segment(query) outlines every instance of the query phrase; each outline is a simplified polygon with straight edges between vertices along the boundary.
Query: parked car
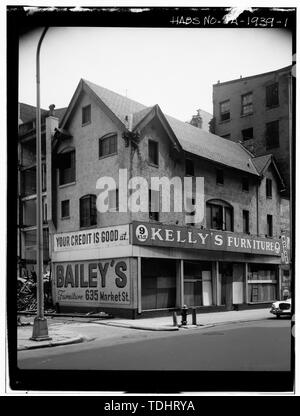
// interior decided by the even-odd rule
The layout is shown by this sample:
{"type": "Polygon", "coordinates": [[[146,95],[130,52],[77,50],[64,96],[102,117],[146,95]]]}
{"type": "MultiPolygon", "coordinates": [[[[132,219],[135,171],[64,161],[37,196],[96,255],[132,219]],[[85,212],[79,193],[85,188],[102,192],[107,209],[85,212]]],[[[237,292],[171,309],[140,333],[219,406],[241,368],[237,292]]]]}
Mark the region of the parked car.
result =
{"type": "Polygon", "coordinates": [[[292,312],[291,311],[291,298],[285,300],[274,302],[271,307],[270,313],[274,314],[278,318],[281,316],[291,316],[292,312]]]}

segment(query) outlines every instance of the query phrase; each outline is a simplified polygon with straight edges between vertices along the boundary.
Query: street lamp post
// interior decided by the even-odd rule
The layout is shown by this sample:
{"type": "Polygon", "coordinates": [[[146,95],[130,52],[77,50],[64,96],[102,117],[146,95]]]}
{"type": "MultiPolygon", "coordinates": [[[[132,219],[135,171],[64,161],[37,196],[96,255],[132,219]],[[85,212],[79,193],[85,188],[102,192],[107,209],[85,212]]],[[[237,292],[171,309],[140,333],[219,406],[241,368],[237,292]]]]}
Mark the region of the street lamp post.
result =
{"type": "Polygon", "coordinates": [[[40,38],[37,49],[36,58],[36,98],[37,102],[36,109],[36,196],[37,194],[36,203],[37,235],[36,233],[37,270],[37,315],[34,320],[33,330],[31,340],[41,341],[49,339],[47,321],[44,315],[44,309],[43,264],[43,229],[42,206],[42,174],[41,151],[41,121],[40,98],[40,64],[39,60],[40,56],[40,48],[44,37],[48,29],[49,28],[45,28],[40,38]]]}

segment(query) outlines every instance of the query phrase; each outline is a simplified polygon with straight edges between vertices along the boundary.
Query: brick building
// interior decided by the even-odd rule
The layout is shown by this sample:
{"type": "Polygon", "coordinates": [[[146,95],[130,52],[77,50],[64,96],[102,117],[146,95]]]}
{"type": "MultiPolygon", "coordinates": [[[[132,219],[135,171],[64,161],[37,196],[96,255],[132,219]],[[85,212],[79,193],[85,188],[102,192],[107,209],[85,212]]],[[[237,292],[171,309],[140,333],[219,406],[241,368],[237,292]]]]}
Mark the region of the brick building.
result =
{"type": "Polygon", "coordinates": [[[49,249],[52,267],[54,300],[61,310],[101,310],[135,318],[151,311],[164,311],[188,305],[204,311],[208,309],[222,309],[268,302],[281,297],[280,191],[285,187],[274,157],[255,157],[239,143],[226,140],[162,113],[158,105],[148,107],[85,80],[81,80],[61,121],[53,115],[46,118],[47,218],[49,229],[49,249]],[[175,198],[171,199],[170,212],[157,211],[148,201],[150,208],[148,212],[134,212],[123,205],[121,196],[127,194],[131,197],[138,187],[128,188],[128,183],[138,177],[140,188],[149,185],[149,200],[162,203],[164,192],[150,192],[152,177],[180,178],[187,177],[204,178],[204,217],[200,223],[186,223],[186,212],[174,212],[175,198]],[[103,177],[108,177],[115,181],[117,190],[107,192],[108,212],[99,212],[97,205],[103,177]]]}
{"type": "MultiPolygon", "coordinates": [[[[36,107],[23,103],[19,103],[19,124],[18,147],[18,246],[18,277],[29,277],[36,268],[36,107]]],[[[42,177],[43,199],[43,229],[44,261],[45,269],[47,269],[50,257],[48,244],[49,238],[47,219],[46,161],[46,117],[53,113],[59,119],[66,109],[58,109],[54,111],[54,106],[49,110],[41,109],[42,157],[42,177]]]]}
{"type": "MultiPolygon", "coordinates": [[[[283,207],[283,212],[288,211],[288,201],[290,194],[290,145],[292,134],[292,101],[291,76],[292,66],[288,66],[274,71],[220,83],[213,84],[213,98],[214,130],[215,134],[236,142],[241,142],[253,153],[257,156],[272,154],[283,177],[287,188],[280,195],[288,200],[282,201],[283,207]]],[[[289,225],[284,223],[284,227],[289,225]]]]}

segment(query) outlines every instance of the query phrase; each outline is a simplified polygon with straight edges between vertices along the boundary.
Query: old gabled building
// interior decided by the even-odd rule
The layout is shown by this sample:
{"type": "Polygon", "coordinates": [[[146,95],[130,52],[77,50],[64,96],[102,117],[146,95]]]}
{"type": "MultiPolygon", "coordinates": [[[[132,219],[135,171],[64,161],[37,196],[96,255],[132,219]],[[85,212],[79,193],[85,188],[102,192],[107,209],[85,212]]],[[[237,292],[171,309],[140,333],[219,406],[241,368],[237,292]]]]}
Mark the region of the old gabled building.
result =
{"type": "Polygon", "coordinates": [[[135,318],[151,311],[168,311],[186,305],[200,310],[233,308],[272,301],[281,296],[281,288],[280,193],[285,186],[273,157],[263,159],[253,156],[243,145],[227,140],[164,114],[158,105],[148,107],[85,80],[81,80],[61,121],[51,114],[46,121],[47,214],[54,300],[60,310],[101,310],[135,318]],[[185,199],[184,191],[184,178],[194,180],[194,192],[185,199]],[[161,180],[160,187],[154,186],[153,177],[161,180]],[[169,209],[164,209],[168,194],[170,204],[169,209]],[[171,194],[166,180],[172,180],[171,194]]]}

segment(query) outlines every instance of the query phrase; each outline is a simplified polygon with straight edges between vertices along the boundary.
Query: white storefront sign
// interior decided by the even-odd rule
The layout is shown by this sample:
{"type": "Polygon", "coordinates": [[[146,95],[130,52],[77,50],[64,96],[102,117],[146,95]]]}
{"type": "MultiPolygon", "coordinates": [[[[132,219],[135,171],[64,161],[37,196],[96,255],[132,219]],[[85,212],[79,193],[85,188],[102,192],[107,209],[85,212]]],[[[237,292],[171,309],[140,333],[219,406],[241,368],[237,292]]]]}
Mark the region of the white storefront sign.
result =
{"type": "Polygon", "coordinates": [[[104,248],[128,245],[129,243],[129,224],[123,225],[94,229],[89,229],[81,231],[66,233],[54,234],[54,252],[69,251],[83,249],[104,248]]]}

